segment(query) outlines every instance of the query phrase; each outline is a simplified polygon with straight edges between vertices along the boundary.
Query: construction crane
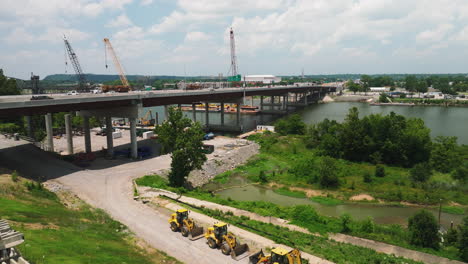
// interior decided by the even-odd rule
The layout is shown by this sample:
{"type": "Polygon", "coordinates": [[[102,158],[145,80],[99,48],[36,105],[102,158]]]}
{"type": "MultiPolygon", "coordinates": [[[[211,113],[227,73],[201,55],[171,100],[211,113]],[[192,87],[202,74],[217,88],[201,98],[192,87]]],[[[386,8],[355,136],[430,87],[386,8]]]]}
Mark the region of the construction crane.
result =
{"type": "MultiPolygon", "coordinates": [[[[89,88],[86,82],[86,79],[79,62],[76,54],[72,48],[70,44],[65,35],[64,34],[63,40],[64,38],[65,47],[68,54],[71,62],[75,71],[78,82],[78,88],[77,90],[81,92],[88,92],[89,88]]],[[[67,65],[68,64],[65,55],[65,65],[67,65]]]]}
{"type": "Polygon", "coordinates": [[[105,50],[105,67],[108,68],[107,59],[107,51],[109,52],[112,57],[114,64],[114,65],[118,72],[122,85],[120,86],[104,86],[103,88],[103,92],[109,91],[112,90],[119,92],[127,92],[132,89],[131,88],[129,83],[126,77],[122,66],[118,59],[118,58],[108,38],[104,38],[105,50]]]}

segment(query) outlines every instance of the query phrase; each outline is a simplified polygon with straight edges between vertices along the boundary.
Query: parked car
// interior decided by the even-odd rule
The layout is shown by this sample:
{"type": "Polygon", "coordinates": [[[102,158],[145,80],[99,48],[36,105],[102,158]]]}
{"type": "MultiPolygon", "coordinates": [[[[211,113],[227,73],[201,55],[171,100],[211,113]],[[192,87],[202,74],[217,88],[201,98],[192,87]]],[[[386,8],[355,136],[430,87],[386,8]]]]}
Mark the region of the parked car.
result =
{"type": "Polygon", "coordinates": [[[94,89],[90,92],[93,94],[99,94],[103,92],[99,89],[94,89]]]}
{"type": "Polygon", "coordinates": [[[208,132],[210,133],[205,134],[203,138],[203,140],[210,140],[214,138],[214,134],[212,132],[208,132]]]}
{"type": "Polygon", "coordinates": [[[74,91],[70,91],[66,94],[69,95],[78,95],[79,93],[77,91],[73,90],[74,91]]]}

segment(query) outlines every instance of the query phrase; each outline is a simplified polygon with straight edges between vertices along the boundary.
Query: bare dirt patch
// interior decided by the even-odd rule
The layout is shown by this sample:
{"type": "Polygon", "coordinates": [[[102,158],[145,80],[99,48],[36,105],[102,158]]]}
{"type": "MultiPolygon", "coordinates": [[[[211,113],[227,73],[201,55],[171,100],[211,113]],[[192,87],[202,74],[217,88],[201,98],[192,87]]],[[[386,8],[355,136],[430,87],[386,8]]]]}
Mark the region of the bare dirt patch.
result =
{"type": "Polygon", "coordinates": [[[349,200],[354,201],[365,201],[363,200],[371,201],[375,200],[375,198],[367,194],[357,194],[359,195],[355,195],[349,198],[349,200]]]}

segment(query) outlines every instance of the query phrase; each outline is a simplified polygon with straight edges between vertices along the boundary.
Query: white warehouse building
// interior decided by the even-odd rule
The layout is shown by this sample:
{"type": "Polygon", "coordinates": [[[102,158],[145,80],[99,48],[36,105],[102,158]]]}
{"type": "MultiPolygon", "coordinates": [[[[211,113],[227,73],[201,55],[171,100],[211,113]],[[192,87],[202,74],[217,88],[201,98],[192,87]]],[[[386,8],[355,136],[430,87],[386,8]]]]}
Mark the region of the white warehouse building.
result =
{"type": "Polygon", "coordinates": [[[278,83],[282,81],[281,77],[277,77],[273,75],[246,75],[244,81],[250,83],[256,83],[260,82],[266,84],[278,83]]]}

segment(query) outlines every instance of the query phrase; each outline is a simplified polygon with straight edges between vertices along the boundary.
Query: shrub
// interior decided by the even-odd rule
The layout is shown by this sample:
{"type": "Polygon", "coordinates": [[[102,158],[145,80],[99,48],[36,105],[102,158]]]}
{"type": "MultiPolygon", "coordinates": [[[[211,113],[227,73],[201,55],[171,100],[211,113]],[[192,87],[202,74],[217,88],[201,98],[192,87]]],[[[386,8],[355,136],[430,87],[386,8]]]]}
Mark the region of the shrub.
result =
{"type": "Polygon", "coordinates": [[[375,168],[375,176],[378,177],[384,177],[385,175],[385,168],[381,165],[377,165],[375,168]]]}
{"type": "Polygon", "coordinates": [[[365,172],[363,175],[363,181],[366,183],[371,183],[372,181],[372,177],[370,173],[369,172],[365,172]]]}
{"type": "Polygon", "coordinates": [[[11,175],[11,179],[13,182],[17,182],[19,181],[19,177],[17,171],[13,171],[11,175]]]}
{"type": "Polygon", "coordinates": [[[459,226],[459,235],[460,239],[459,240],[458,247],[460,251],[460,255],[463,261],[468,261],[468,217],[464,217],[462,225],[459,226]]]}
{"type": "Polygon", "coordinates": [[[345,213],[340,217],[342,228],[341,232],[346,233],[348,233],[352,231],[351,227],[350,227],[352,220],[350,215],[345,213]]]}
{"type": "Polygon", "coordinates": [[[375,225],[372,217],[369,217],[365,220],[364,220],[361,226],[361,230],[366,233],[373,233],[375,229],[375,225]]]}
{"type": "Polygon", "coordinates": [[[259,178],[260,182],[265,183],[269,182],[268,181],[268,179],[264,171],[262,169],[259,174],[259,178]]]}
{"type": "Polygon", "coordinates": [[[320,184],[324,187],[338,187],[339,185],[339,180],[337,174],[338,167],[337,169],[336,163],[334,159],[329,157],[324,157],[321,162],[319,166],[320,180],[320,184]]]}
{"type": "Polygon", "coordinates": [[[439,249],[439,243],[440,239],[438,231],[438,225],[436,220],[433,214],[425,210],[421,210],[413,216],[408,219],[408,227],[410,234],[410,243],[417,246],[439,249]]]}
{"type": "Polygon", "coordinates": [[[428,163],[418,163],[420,164],[416,164],[414,167],[410,169],[410,178],[415,182],[427,182],[432,175],[432,170],[428,163]]]}

